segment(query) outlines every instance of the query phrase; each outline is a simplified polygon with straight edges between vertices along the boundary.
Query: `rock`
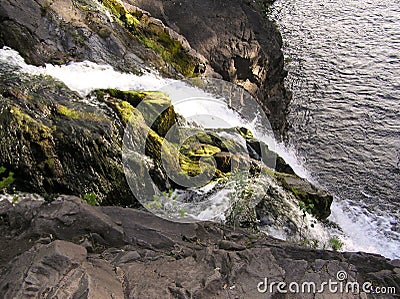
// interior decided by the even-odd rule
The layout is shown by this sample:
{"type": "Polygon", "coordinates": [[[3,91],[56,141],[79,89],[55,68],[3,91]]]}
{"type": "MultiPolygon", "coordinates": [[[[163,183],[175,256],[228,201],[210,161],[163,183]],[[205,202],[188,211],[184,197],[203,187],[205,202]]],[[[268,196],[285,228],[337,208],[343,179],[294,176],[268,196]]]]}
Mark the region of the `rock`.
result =
{"type": "Polygon", "coordinates": [[[281,51],[282,39],[274,23],[261,15],[257,6],[250,1],[235,0],[228,2],[221,0],[212,0],[196,1],[190,0],[172,1],[150,0],[135,0],[134,4],[149,12],[153,16],[160,19],[168,26],[180,34],[186,37],[191,46],[206,58],[214,70],[226,80],[243,87],[257,98],[267,113],[273,129],[277,132],[284,133],[286,126],[286,111],[291,95],[285,90],[283,82],[286,73],[283,68],[284,64],[283,55],[281,51]]]}
{"type": "Polygon", "coordinates": [[[171,103],[171,99],[165,93],[150,91],[152,92],[138,91],[122,91],[115,89],[107,89],[103,90],[97,90],[93,93],[99,100],[105,102],[115,109],[120,115],[125,124],[127,123],[132,115],[133,108],[138,108],[146,124],[160,136],[164,137],[168,132],[176,123],[177,117],[178,117],[171,103]],[[125,111],[123,108],[125,104],[125,111]]]}
{"type": "Polygon", "coordinates": [[[273,128],[279,133],[284,133],[286,126],[285,115],[290,95],[284,88],[283,80],[285,75],[283,55],[281,51],[282,41],[274,23],[263,17],[256,6],[247,1],[235,0],[229,5],[222,1],[209,0],[201,2],[190,0],[177,2],[153,0],[149,1],[124,1],[108,0],[102,2],[103,6],[92,0],[63,0],[55,2],[29,0],[23,4],[15,0],[5,0],[0,7],[0,46],[6,45],[19,51],[29,64],[42,65],[46,63],[63,64],[72,61],[90,60],[99,63],[107,63],[119,70],[127,72],[140,72],[142,68],[155,67],[165,75],[175,77],[192,77],[201,74],[211,77],[221,77],[243,87],[256,96],[268,115],[273,128]]]}
{"type": "Polygon", "coordinates": [[[245,246],[240,245],[230,241],[223,240],[221,241],[220,241],[218,245],[220,249],[226,250],[229,251],[241,251],[245,249],[245,246]]]}
{"type": "Polygon", "coordinates": [[[14,206],[9,206],[7,210],[2,212],[3,216],[6,212],[10,228],[17,230],[25,227],[24,235],[20,234],[21,239],[27,239],[38,236],[51,236],[51,239],[60,239],[72,241],[78,241],[87,237],[87,236],[98,245],[103,246],[120,246],[124,244],[123,230],[107,216],[78,198],[64,196],[57,199],[50,203],[41,202],[38,204],[32,201],[28,201],[22,202],[14,206]],[[92,238],[93,234],[98,234],[102,238],[92,238]]]}
{"type": "MultiPolygon", "coordinates": [[[[318,286],[325,281],[338,281],[336,276],[339,271],[345,271],[350,282],[357,282],[361,285],[367,281],[373,281],[374,285],[400,287],[400,276],[391,262],[381,256],[362,253],[344,253],[307,249],[259,234],[255,235],[240,229],[233,230],[215,223],[197,223],[186,224],[170,222],[145,212],[127,208],[107,207],[93,207],[89,209],[101,219],[120,222],[123,235],[121,240],[110,245],[106,245],[94,253],[87,253],[84,247],[74,244],[67,240],[56,240],[47,245],[39,244],[33,245],[39,236],[31,235],[32,243],[20,254],[16,249],[21,247],[21,237],[29,235],[29,229],[18,232],[6,222],[0,222],[0,253],[6,248],[10,260],[0,260],[0,292],[7,298],[45,297],[92,298],[166,298],[170,297],[189,298],[266,298],[270,294],[259,292],[256,287],[265,282],[296,282],[313,281],[318,286]]],[[[19,209],[24,221],[40,221],[40,216],[52,209],[54,213],[59,209],[64,211],[69,210],[72,202],[77,205],[77,210],[87,210],[86,203],[64,196],[59,205],[51,206],[43,205],[35,208],[33,220],[26,210],[30,209],[29,205],[21,205],[19,209]]],[[[83,220],[81,213],[70,213],[71,223],[78,223],[83,220]]],[[[2,209],[1,218],[12,218],[13,208],[2,209]]],[[[79,239],[80,230],[71,230],[71,234],[78,233],[73,239],[79,239]]],[[[332,296],[326,287],[321,296],[332,296]]],[[[396,298],[388,293],[385,298],[396,298]]],[[[91,222],[91,228],[96,226],[91,222]]],[[[99,221],[92,217],[92,221],[99,221]]],[[[66,234],[57,236],[62,238],[66,234]]]]}
{"type": "Polygon", "coordinates": [[[6,278],[0,282],[0,289],[6,298],[14,298],[49,297],[56,298],[60,297],[75,298],[83,296],[86,298],[123,298],[123,289],[121,284],[117,279],[110,264],[103,260],[98,260],[94,259],[87,261],[87,256],[85,248],[68,242],[58,240],[47,245],[34,247],[15,259],[13,269],[6,278]]]}
{"type": "Polygon", "coordinates": [[[276,153],[270,150],[267,145],[263,142],[256,139],[252,137],[246,139],[246,144],[249,155],[252,158],[261,161],[268,167],[278,172],[288,174],[295,175],[295,173],[291,166],[286,163],[283,158],[276,153]]]}
{"type": "Polygon", "coordinates": [[[120,70],[127,72],[139,72],[142,67],[155,67],[168,76],[182,77],[181,73],[187,76],[193,76],[197,65],[207,62],[203,57],[190,47],[184,38],[149,15],[133,6],[112,0],[104,1],[102,6],[95,1],[87,0],[64,0],[55,2],[41,1],[30,1],[22,3],[14,0],[2,1],[0,8],[0,46],[9,46],[21,53],[28,63],[38,65],[44,65],[45,63],[64,64],[70,61],[79,61],[88,60],[100,63],[107,63],[120,70]]]}
{"type": "Polygon", "coordinates": [[[217,165],[217,168],[223,172],[227,173],[230,172],[235,169],[235,166],[239,165],[239,157],[227,152],[221,152],[214,155],[215,160],[217,165]]]}
{"type": "Polygon", "coordinates": [[[330,209],[333,199],[332,195],[325,191],[311,184],[310,182],[295,175],[283,175],[277,174],[278,179],[279,179],[284,187],[285,188],[290,191],[301,201],[305,204],[305,208],[308,209],[310,207],[311,212],[316,218],[320,219],[324,219],[328,218],[331,212],[330,209]]]}
{"type": "Polygon", "coordinates": [[[50,286],[56,285],[70,275],[70,271],[78,266],[86,260],[86,251],[83,247],[67,242],[57,240],[48,245],[34,247],[30,250],[24,253],[14,260],[14,268],[0,284],[0,289],[6,298],[16,298],[41,297],[52,293],[50,286]]]}
{"type": "Polygon", "coordinates": [[[40,76],[32,76],[15,73],[4,65],[1,70],[0,83],[0,133],[1,143],[0,161],[6,168],[14,171],[16,178],[14,185],[19,191],[35,192],[41,194],[52,194],[63,193],[81,196],[93,191],[98,197],[99,201],[107,202],[111,198],[117,198],[120,204],[135,205],[135,200],[131,194],[122,168],[121,151],[123,124],[113,112],[105,107],[88,105],[85,99],[70,90],[63,84],[48,77],[40,76]]]}

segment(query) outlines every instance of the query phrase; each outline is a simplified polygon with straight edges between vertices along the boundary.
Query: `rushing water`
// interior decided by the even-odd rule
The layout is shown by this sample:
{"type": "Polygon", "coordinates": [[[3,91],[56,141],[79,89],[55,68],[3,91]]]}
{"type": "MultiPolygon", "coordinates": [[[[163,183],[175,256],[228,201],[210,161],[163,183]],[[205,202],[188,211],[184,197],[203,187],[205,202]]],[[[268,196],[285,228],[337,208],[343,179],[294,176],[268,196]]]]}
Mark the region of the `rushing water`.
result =
{"type": "Polygon", "coordinates": [[[321,0],[277,0],[270,14],[280,28],[284,41],[284,48],[289,76],[286,82],[294,94],[289,117],[292,127],[289,133],[289,142],[304,159],[313,179],[337,196],[331,219],[339,223],[352,242],[357,244],[360,249],[377,252],[393,258],[400,258],[400,226],[399,222],[400,194],[400,2],[396,0],[341,0],[337,1],[321,0]]]}
{"type": "MultiPolygon", "coordinates": [[[[241,148],[245,150],[247,146],[243,137],[234,130],[229,130],[235,127],[245,127],[251,130],[255,138],[262,141],[281,156],[303,177],[309,177],[307,173],[298,162],[296,156],[274,140],[272,131],[268,130],[269,125],[265,114],[255,100],[241,89],[228,82],[212,79],[201,81],[195,79],[192,83],[162,78],[155,73],[145,73],[140,76],[115,71],[112,67],[87,61],[58,66],[50,65],[39,67],[26,64],[19,53],[5,46],[0,52],[0,74],[3,69],[8,71],[10,67],[22,75],[49,75],[65,83],[69,88],[83,96],[80,100],[89,105],[99,105],[95,98],[88,96],[92,90],[100,88],[115,88],[127,90],[161,90],[170,96],[175,110],[186,119],[188,127],[196,123],[196,130],[216,129],[215,133],[223,140],[234,140],[240,146],[231,148],[234,152],[241,148]],[[241,100],[245,101],[246,105],[241,105],[241,100]]],[[[146,187],[139,191],[135,184],[131,190],[143,205],[158,215],[176,221],[187,221],[202,220],[225,221],[232,203],[240,197],[244,187],[252,192],[251,205],[255,205],[263,198],[269,202],[269,206],[275,216],[264,215],[264,219],[271,220],[261,228],[272,236],[295,241],[302,237],[319,241],[321,246],[327,243],[330,235],[322,223],[316,223],[310,231],[311,224],[316,219],[307,214],[305,219],[296,199],[266,173],[261,173],[256,177],[244,175],[249,169],[249,164],[245,163],[240,166],[243,175],[233,175],[228,180],[206,181],[204,186],[197,184],[199,178],[192,177],[186,190],[176,190],[170,194],[158,193],[158,206],[161,202],[163,207],[152,209],[154,190],[150,189],[150,193],[146,193],[146,187]],[[184,215],[179,215],[181,210],[185,211],[184,215]],[[270,192],[274,197],[266,196],[270,192]]],[[[142,144],[129,143],[130,129],[129,125],[126,129],[128,146],[124,148],[124,154],[130,157],[136,156],[145,159],[142,144]]],[[[14,202],[16,198],[31,197],[27,194],[12,195],[0,196],[0,201],[6,199],[14,202]]],[[[128,178],[137,178],[128,164],[124,164],[128,178]]],[[[152,180],[144,173],[140,173],[141,180],[152,180]]],[[[135,108],[140,109],[140,105],[135,108]]]]}

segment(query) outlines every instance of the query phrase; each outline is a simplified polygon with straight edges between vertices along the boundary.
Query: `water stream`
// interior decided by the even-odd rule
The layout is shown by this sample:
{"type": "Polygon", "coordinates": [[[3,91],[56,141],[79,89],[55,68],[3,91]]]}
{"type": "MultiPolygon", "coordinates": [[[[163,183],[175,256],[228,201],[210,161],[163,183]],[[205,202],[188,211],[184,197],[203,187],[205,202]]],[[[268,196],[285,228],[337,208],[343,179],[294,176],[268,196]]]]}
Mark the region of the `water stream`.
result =
{"type": "MultiPolygon", "coordinates": [[[[294,169],[298,175],[305,177],[317,183],[329,186],[318,174],[312,163],[304,165],[294,152],[300,148],[289,149],[283,144],[276,143],[271,132],[266,132],[256,118],[245,119],[229,108],[229,104],[211,94],[183,82],[161,78],[157,73],[146,73],[140,76],[120,73],[105,65],[100,65],[90,62],[72,63],[68,65],[39,67],[32,66],[25,63],[18,53],[8,48],[0,49],[0,61],[19,67],[21,71],[31,74],[49,75],[62,81],[71,89],[84,96],[94,89],[103,88],[116,88],[124,90],[163,90],[169,94],[177,112],[185,117],[194,121],[203,127],[215,127],[211,119],[215,118],[223,121],[229,127],[241,126],[249,128],[258,139],[263,141],[285,159],[294,169]],[[187,101],[190,95],[204,100],[187,101]],[[201,115],[207,116],[202,123],[201,115]],[[210,105],[210,100],[215,104],[210,105]],[[182,96],[186,100],[182,101],[182,96]]],[[[370,219],[374,219],[387,230],[389,224],[384,221],[397,221],[395,215],[383,210],[385,217],[379,217],[373,213],[374,218],[363,210],[364,206],[349,199],[342,199],[341,194],[337,194],[331,219],[341,225],[343,231],[327,228],[320,224],[316,225],[308,231],[308,237],[325,241],[333,234],[338,235],[345,241],[345,250],[363,250],[380,253],[390,257],[396,257],[399,248],[395,238],[390,235],[383,235],[386,239],[383,245],[376,242],[377,239],[371,238],[371,229],[375,238],[379,237],[377,227],[370,219]]],[[[206,186],[193,191],[209,197],[200,204],[187,207],[188,203],[182,203],[186,209],[192,212],[192,217],[201,220],[224,220],[224,212],[229,206],[230,193],[234,192],[235,187],[233,183],[226,188],[209,193],[213,186],[206,186]]],[[[290,201],[279,186],[275,184],[273,188],[282,201],[282,209],[286,209],[287,217],[292,219],[298,226],[302,226],[301,214],[297,205],[290,201]]],[[[266,176],[259,181],[251,182],[256,194],[263,194],[273,183],[266,176]]],[[[285,239],[289,238],[284,224],[278,224],[265,229],[269,234],[285,239]]],[[[301,145],[301,137],[295,145],[301,145]]],[[[306,158],[308,163],[309,155],[303,154],[306,158]]],[[[306,220],[308,224],[312,219],[308,217],[306,220]]],[[[319,163],[325,162],[322,157],[319,163]]],[[[292,130],[291,137],[295,136],[292,130]]],[[[314,156],[318,155],[318,151],[314,156]]]]}

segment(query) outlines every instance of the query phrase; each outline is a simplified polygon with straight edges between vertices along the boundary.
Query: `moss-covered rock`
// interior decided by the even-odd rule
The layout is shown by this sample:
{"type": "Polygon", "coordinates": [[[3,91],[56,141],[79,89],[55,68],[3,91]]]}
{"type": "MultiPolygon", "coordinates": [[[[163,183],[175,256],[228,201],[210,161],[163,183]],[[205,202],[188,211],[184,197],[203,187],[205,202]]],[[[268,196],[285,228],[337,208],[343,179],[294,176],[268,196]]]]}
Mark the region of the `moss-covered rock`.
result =
{"type": "Polygon", "coordinates": [[[182,74],[187,77],[191,77],[195,76],[196,66],[201,62],[198,57],[190,54],[188,47],[172,34],[172,30],[164,26],[160,21],[150,17],[149,15],[138,9],[128,5],[118,0],[104,0],[103,3],[123,26],[128,30],[145,46],[160,54],[164,61],[171,65],[182,74]]]}
{"type": "MultiPolygon", "coordinates": [[[[166,186],[170,185],[175,187],[184,188],[190,185],[189,181],[193,178],[202,175],[209,177],[212,179],[216,171],[212,159],[208,160],[203,158],[211,156],[209,152],[194,157],[181,152],[177,145],[164,138],[167,133],[175,123],[176,119],[176,115],[170,100],[164,93],[156,92],[125,92],[114,90],[100,90],[95,92],[100,99],[106,103],[119,115],[125,125],[130,126],[130,138],[128,141],[134,149],[140,151],[144,144],[144,153],[154,161],[154,168],[150,172],[151,176],[153,180],[161,190],[166,190],[166,186]]],[[[215,176],[220,177],[220,171],[215,176]]],[[[215,147],[212,152],[215,152],[215,147]]]]}
{"type": "Polygon", "coordinates": [[[311,213],[318,219],[324,219],[328,218],[331,212],[330,207],[332,203],[333,199],[332,195],[325,191],[315,186],[306,180],[299,177],[295,175],[285,174],[276,173],[275,175],[285,189],[294,194],[297,199],[304,203],[306,207],[310,207],[311,213]]]}
{"type": "Polygon", "coordinates": [[[121,115],[124,122],[127,123],[130,117],[133,112],[133,108],[138,108],[139,111],[143,116],[145,123],[161,136],[164,137],[167,133],[176,123],[177,116],[171,103],[171,99],[165,93],[154,91],[123,91],[115,89],[106,89],[102,90],[97,90],[95,93],[97,97],[105,99],[109,102],[107,99],[110,97],[118,100],[114,104],[115,107],[121,115]]]}
{"type": "Polygon", "coordinates": [[[117,119],[112,118],[112,114],[106,109],[87,104],[86,100],[71,91],[64,85],[46,76],[30,76],[1,69],[0,78],[0,163],[15,173],[15,180],[14,187],[19,191],[25,191],[43,194],[57,194],[61,193],[82,196],[93,191],[103,203],[108,203],[128,205],[137,205],[135,198],[131,194],[124,175],[121,159],[121,151],[123,124],[117,119]]]}

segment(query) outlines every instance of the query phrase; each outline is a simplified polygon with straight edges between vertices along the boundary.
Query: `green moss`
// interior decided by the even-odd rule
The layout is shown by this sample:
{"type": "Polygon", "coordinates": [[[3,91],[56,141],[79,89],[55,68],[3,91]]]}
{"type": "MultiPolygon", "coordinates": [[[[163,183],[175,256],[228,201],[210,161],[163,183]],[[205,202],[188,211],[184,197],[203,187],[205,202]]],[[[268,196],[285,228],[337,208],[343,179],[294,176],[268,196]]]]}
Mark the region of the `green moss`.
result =
{"type": "Polygon", "coordinates": [[[186,50],[182,47],[181,43],[177,41],[172,39],[168,34],[164,32],[158,35],[150,34],[145,31],[137,36],[141,43],[147,47],[155,51],[160,54],[164,61],[168,62],[170,64],[186,77],[194,77],[195,63],[192,57],[187,54],[186,50]]]}
{"type": "Polygon", "coordinates": [[[14,173],[9,171],[7,175],[5,175],[6,171],[6,168],[1,166],[0,169],[0,192],[1,192],[8,188],[14,181],[14,176],[13,178],[14,173]]]}
{"type": "Polygon", "coordinates": [[[58,105],[57,107],[57,111],[59,114],[71,119],[78,120],[84,120],[99,121],[103,121],[107,120],[106,118],[101,116],[94,113],[88,112],[78,111],[67,107],[63,105],[58,105]]]}
{"type": "Polygon", "coordinates": [[[62,105],[59,105],[57,108],[57,112],[62,115],[66,116],[66,117],[74,119],[80,119],[81,117],[81,113],[79,112],[62,105]]]}
{"type": "Polygon", "coordinates": [[[181,152],[190,158],[198,158],[206,156],[212,156],[222,151],[221,150],[221,149],[215,146],[210,145],[206,144],[196,144],[186,145],[184,144],[182,148],[181,152]]]}
{"type": "Polygon", "coordinates": [[[193,160],[181,154],[179,154],[179,163],[181,171],[181,174],[188,177],[194,177],[199,175],[203,173],[207,173],[209,175],[214,174],[215,170],[210,158],[209,162],[207,162],[207,159],[197,160],[193,160]]]}
{"type": "Polygon", "coordinates": [[[170,129],[176,122],[176,115],[169,96],[162,92],[150,91],[122,91],[115,89],[105,89],[96,91],[98,97],[106,97],[111,96],[115,100],[113,105],[116,106],[118,111],[121,115],[124,114],[122,118],[126,122],[128,121],[127,114],[131,114],[134,108],[140,104],[140,110],[146,123],[156,132],[161,136],[164,137],[170,129]],[[126,103],[119,103],[119,99],[126,103]]]}
{"type": "Polygon", "coordinates": [[[10,112],[15,118],[19,126],[23,131],[28,133],[32,136],[33,140],[47,139],[47,138],[51,137],[53,130],[49,127],[41,123],[40,123],[31,117],[27,114],[23,112],[18,108],[13,106],[10,110],[10,112]]]}
{"type": "Polygon", "coordinates": [[[142,44],[158,53],[163,59],[163,60],[171,65],[186,77],[195,77],[194,73],[197,62],[195,58],[190,55],[180,42],[174,39],[165,31],[163,27],[153,23],[150,23],[148,17],[137,11],[129,11],[124,7],[122,3],[116,0],[104,0],[103,3],[128,31],[134,35],[142,44]]]}
{"type": "Polygon", "coordinates": [[[329,239],[329,244],[331,248],[335,251],[339,251],[342,250],[342,249],[344,245],[342,241],[337,237],[336,236],[329,239]]]}
{"type": "Polygon", "coordinates": [[[148,125],[151,125],[151,128],[157,132],[160,136],[165,137],[171,128],[175,125],[177,117],[173,106],[172,106],[170,98],[165,94],[160,92],[152,92],[147,94],[145,99],[144,99],[140,109],[148,125]]]}
{"type": "Polygon", "coordinates": [[[318,219],[322,219],[326,218],[329,213],[331,201],[324,192],[317,189],[312,185],[308,182],[300,178],[296,175],[280,173],[276,172],[274,175],[286,190],[292,192],[295,197],[301,202],[300,207],[305,207],[308,212],[313,215],[318,219]]]}
{"type": "Polygon", "coordinates": [[[246,139],[254,139],[254,137],[251,131],[251,130],[248,129],[244,127],[236,127],[236,131],[240,134],[241,134],[242,137],[246,139]]]}
{"type": "Polygon", "coordinates": [[[117,17],[117,18],[121,18],[123,16],[127,13],[125,8],[121,2],[114,0],[103,0],[103,5],[109,9],[110,9],[111,13],[117,17]]]}
{"type": "MultiPolygon", "coordinates": [[[[136,142],[145,142],[145,154],[153,159],[157,165],[167,166],[168,170],[172,172],[177,178],[188,179],[205,172],[211,174],[215,172],[214,166],[211,159],[212,154],[220,151],[219,148],[209,145],[198,149],[197,158],[191,159],[187,156],[181,153],[175,145],[163,138],[161,133],[168,130],[175,121],[175,113],[173,108],[170,104],[170,100],[164,93],[148,92],[123,92],[116,90],[104,90],[97,93],[98,96],[104,96],[106,92],[112,97],[106,97],[106,103],[112,107],[120,116],[124,123],[130,123],[135,129],[133,133],[138,135],[134,136],[136,142]],[[160,116],[156,121],[156,129],[150,128],[146,121],[145,115],[150,115],[151,120],[153,112],[160,116]],[[143,114],[130,103],[134,102],[136,104],[141,98],[143,102],[140,107],[143,114]],[[159,115],[160,108],[168,107],[164,112],[159,115]],[[203,158],[209,156],[210,162],[203,158]]],[[[221,172],[217,172],[218,177],[222,176],[221,172]]]]}
{"type": "Polygon", "coordinates": [[[99,206],[100,204],[98,197],[94,192],[89,192],[91,193],[88,193],[83,196],[83,200],[84,200],[89,204],[93,206],[99,206]]]}
{"type": "Polygon", "coordinates": [[[55,162],[54,158],[50,158],[46,160],[45,163],[49,168],[53,170],[55,167],[55,162]]]}
{"type": "Polygon", "coordinates": [[[126,24],[130,27],[136,27],[140,25],[140,22],[136,17],[129,13],[126,13],[125,16],[125,20],[126,24]]]}
{"type": "Polygon", "coordinates": [[[124,122],[128,123],[135,109],[129,102],[125,101],[122,101],[118,103],[117,102],[116,107],[124,122]]]}

